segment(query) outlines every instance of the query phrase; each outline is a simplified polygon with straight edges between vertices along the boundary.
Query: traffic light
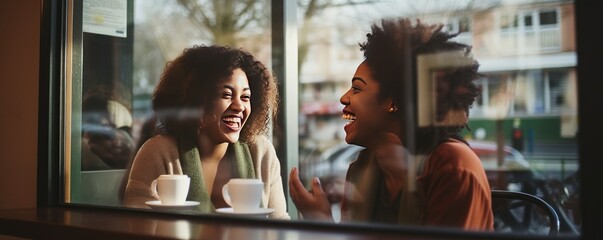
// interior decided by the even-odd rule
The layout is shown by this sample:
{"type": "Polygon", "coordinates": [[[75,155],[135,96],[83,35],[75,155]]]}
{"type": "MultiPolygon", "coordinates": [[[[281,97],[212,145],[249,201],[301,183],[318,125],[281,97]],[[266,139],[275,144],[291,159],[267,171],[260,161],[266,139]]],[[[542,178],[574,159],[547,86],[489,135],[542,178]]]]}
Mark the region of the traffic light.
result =
{"type": "Polygon", "coordinates": [[[516,149],[521,152],[522,150],[523,152],[523,132],[521,128],[513,128],[512,133],[512,147],[516,149]]]}

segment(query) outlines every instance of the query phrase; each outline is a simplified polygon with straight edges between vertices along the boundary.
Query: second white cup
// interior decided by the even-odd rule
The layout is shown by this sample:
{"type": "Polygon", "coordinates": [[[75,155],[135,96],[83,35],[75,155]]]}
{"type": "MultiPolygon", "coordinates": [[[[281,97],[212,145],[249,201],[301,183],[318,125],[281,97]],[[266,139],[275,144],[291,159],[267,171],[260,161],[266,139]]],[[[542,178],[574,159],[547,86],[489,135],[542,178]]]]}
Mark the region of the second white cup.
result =
{"type": "Polygon", "coordinates": [[[161,175],[156,179],[152,181],[151,188],[153,194],[158,195],[162,205],[182,205],[185,203],[189,188],[190,184],[190,178],[186,175],[161,175]]]}
{"type": "Polygon", "coordinates": [[[232,207],[234,212],[238,212],[242,213],[247,212],[254,212],[260,209],[261,202],[264,183],[259,179],[248,179],[236,178],[234,179],[230,179],[228,183],[223,186],[222,191],[223,197],[227,204],[228,204],[232,207]]]}

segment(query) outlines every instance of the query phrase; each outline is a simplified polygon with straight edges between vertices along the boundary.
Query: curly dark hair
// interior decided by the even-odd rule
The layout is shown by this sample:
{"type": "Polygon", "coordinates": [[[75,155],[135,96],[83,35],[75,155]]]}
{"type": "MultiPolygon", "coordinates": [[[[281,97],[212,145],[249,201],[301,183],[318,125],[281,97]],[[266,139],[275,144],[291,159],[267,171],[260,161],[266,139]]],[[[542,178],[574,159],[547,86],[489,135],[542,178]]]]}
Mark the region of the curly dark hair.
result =
{"type": "MultiPolygon", "coordinates": [[[[413,107],[416,113],[416,106],[406,106],[402,98],[409,92],[413,93],[412,99],[417,102],[416,91],[405,91],[405,87],[409,86],[416,87],[416,83],[405,83],[403,79],[417,79],[417,59],[418,55],[454,51],[462,52],[463,57],[472,59],[473,64],[448,70],[443,75],[438,77],[438,81],[444,81],[447,92],[438,92],[436,119],[440,122],[449,110],[463,110],[468,117],[469,109],[481,91],[474,82],[482,76],[478,73],[479,63],[471,58],[471,46],[449,40],[457,35],[443,31],[443,25],[439,24],[432,25],[423,23],[419,20],[413,25],[412,21],[406,18],[397,18],[395,19],[381,19],[381,26],[376,23],[372,25],[371,32],[367,34],[367,41],[359,44],[367,63],[371,70],[375,79],[381,86],[379,96],[382,100],[391,97],[396,105],[401,109],[397,113],[402,124],[407,125],[406,107],[413,107]]],[[[409,149],[420,153],[429,152],[440,143],[452,138],[465,142],[458,134],[464,128],[468,128],[465,122],[462,126],[444,126],[416,128],[415,134],[416,142],[414,149],[409,149]]]]}
{"type": "Polygon", "coordinates": [[[243,49],[238,49],[226,46],[215,46],[196,45],[184,50],[182,54],[172,61],[167,63],[159,82],[154,92],[152,102],[154,111],[159,121],[160,134],[194,137],[199,129],[200,119],[204,111],[211,110],[211,101],[219,96],[216,89],[220,81],[231,76],[234,70],[239,68],[243,70],[247,76],[252,94],[251,102],[252,110],[247,122],[241,132],[241,141],[246,142],[253,142],[257,135],[268,133],[268,123],[276,117],[278,106],[278,91],[275,78],[272,72],[249,52],[243,49]]]}

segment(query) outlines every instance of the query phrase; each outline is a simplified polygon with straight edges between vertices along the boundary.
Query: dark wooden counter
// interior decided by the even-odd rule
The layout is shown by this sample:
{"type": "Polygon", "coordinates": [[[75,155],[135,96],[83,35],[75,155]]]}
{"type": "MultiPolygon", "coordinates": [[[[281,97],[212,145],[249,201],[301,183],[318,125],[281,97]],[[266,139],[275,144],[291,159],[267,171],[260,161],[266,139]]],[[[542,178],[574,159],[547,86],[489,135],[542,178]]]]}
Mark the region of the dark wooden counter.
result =
{"type": "MultiPolygon", "coordinates": [[[[54,207],[50,208],[0,210],[0,235],[36,239],[188,239],[244,239],[255,240],[288,239],[286,240],[309,239],[313,240],[326,239],[334,240],[343,239],[369,239],[373,240],[404,239],[545,239],[544,237],[534,238],[523,236],[463,232],[438,229],[388,227],[364,224],[360,225],[349,225],[303,221],[290,221],[233,217],[217,215],[187,215],[163,212],[77,207],[54,207]]],[[[578,239],[575,237],[563,239],[578,239]]]]}

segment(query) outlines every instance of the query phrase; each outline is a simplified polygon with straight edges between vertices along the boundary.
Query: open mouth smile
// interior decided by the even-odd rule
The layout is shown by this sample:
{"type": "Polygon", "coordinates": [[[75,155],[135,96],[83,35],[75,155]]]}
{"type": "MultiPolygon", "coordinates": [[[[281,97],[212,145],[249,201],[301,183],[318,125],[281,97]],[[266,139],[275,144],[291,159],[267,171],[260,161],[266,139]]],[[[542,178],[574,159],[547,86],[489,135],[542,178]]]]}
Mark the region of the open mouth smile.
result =
{"type": "Polygon", "coordinates": [[[349,120],[349,122],[345,124],[348,125],[352,124],[356,119],[356,116],[349,112],[345,111],[344,110],[342,117],[342,119],[349,120]]]}
{"type": "Polygon", "coordinates": [[[234,131],[237,131],[241,129],[242,125],[242,119],[241,117],[233,116],[229,116],[227,117],[223,117],[222,120],[226,126],[230,129],[234,131]]]}

